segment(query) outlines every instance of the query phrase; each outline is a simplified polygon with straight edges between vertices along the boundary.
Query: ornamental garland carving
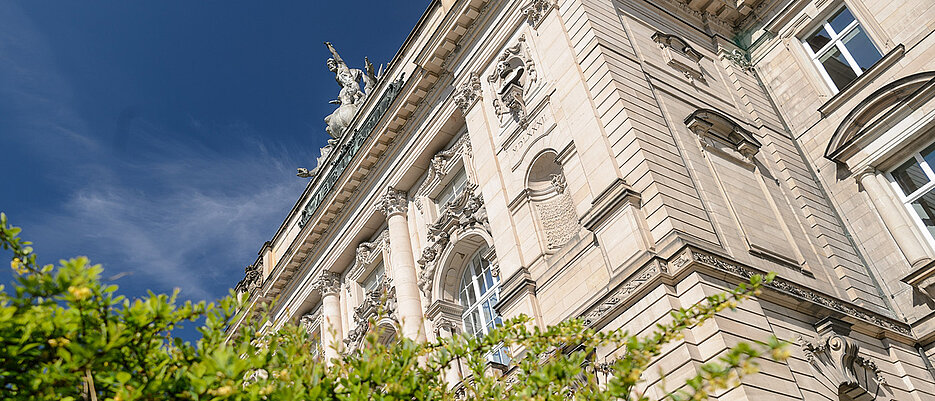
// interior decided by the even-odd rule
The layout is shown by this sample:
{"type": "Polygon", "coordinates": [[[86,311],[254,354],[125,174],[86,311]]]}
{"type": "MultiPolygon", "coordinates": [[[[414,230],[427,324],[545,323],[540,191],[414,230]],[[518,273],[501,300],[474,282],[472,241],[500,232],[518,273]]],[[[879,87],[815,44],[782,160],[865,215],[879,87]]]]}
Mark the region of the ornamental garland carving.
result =
{"type": "Polygon", "coordinates": [[[489,232],[488,219],[482,196],[477,192],[478,185],[468,182],[458,195],[447,203],[436,222],[428,227],[427,234],[427,245],[417,263],[422,267],[418,282],[420,288],[427,298],[431,298],[431,286],[436,270],[436,259],[448,245],[451,236],[475,227],[479,227],[489,232]]]}
{"type": "Polygon", "coordinates": [[[481,85],[479,77],[474,71],[469,76],[468,82],[462,84],[457,87],[453,95],[454,104],[460,109],[464,115],[470,107],[480,95],[481,91],[481,85]]]}
{"type": "Polygon", "coordinates": [[[551,9],[556,6],[555,1],[553,0],[530,0],[522,9],[522,13],[526,18],[527,21],[533,28],[537,28],[551,9]]]}
{"type": "Polygon", "coordinates": [[[631,277],[622,284],[607,297],[601,303],[594,307],[583,315],[583,323],[588,326],[594,325],[600,322],[613,312],[623,305],[627,299],[646,283],[663,273],[667,272],[666,266],[664,262],[659,260],[654,260],[640,271],[637,275],[631,277]]]}
{"type": "Polygon", "coordinates": [[[406,214],[408,207],[408,200],[406,194],[406,192],[398,190],[390,186],[388,187],[386,192],[381,200],[380,208],[387,217],[396,214],[406,214]]]}
{"type": "Polygon", "coordinates": [[[327,270],[323,270],[320,274],[318,279],[315,285],[315,289],[321,292],[322,295],[335,294],[340,291],[341,275],[338,273],[327,270]]]}
{"type": "Polygon", "coordinates": [[[531,54],[525,42],[525,36],[521,35],[518,39],[516,44],[506,49],[497,57],[495,71],[487,79],[491,84],[494,93],[493,106],[498,116],[510,115],[524,128],[528,125],[526,105],[526,96],[534,85],[537,79],[536,67],[532,60],[531,54]]]}

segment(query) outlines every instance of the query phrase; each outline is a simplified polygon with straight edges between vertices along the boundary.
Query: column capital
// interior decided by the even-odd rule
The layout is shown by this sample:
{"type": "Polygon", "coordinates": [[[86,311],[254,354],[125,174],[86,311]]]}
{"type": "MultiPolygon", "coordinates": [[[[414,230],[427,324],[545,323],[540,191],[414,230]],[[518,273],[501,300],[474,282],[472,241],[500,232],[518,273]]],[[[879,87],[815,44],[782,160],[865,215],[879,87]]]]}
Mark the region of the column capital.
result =
{"type": "Polygon", "coordinates": [[[857,171],[854,175],[855,179],[858,183],[862,184],[862,181],[865,177],[874,175],[879,174],[879,171],[875,168],[871,166],[867,166],[857,171]]]}
{"type": "Polygon", "coordinates": [[[341,274],[327,270],[323,270],[320,274],[315,284],[315,289],[321,292],[324,297],[324,295],[337,294],[340,290],[341,274]]]}
{"type": "Polygon", "coordinates": [[[408,207],[408,200],[406,192],[398,190],[389,185],[386,192],[380,202],[380,208],[387,217],[389,217],[395,214],[406,214],[408,207]]]}
{"type": "Polygon", "coordinates": [[[468,109],[474,104],[477,99],[481,97],[481,85],[478,74],[475,71],[469,74],[468,81],[458,86],[454,92],[453,100],[456,106],[461,110],[463,114],[467,114],[468,109]]]}

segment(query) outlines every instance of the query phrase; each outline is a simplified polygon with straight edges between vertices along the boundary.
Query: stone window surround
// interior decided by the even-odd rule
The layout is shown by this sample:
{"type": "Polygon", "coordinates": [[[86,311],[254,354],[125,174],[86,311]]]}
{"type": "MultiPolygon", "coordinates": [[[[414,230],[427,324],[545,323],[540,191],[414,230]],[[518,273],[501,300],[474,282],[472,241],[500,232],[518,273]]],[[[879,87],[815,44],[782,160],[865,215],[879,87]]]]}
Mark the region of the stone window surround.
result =
{"type": "Polygon", "coordinates": [[[828,102],[836,107],[854,93],[854,88],[863,87],[876,75],[901,57],[902,52],[896,51],[896,47],[868,9],[860,1],[848,0],[814,0],[810,1],[795,2],[769,22],[765,29],[770,32],[775,32],[781,37],[787,49],[793,53],[793,58],[811,84],[819,94],[819,97],[827,102],[821,109],[829,108],[828,102]],[[803,42],[806,36],[814,31],[834,12],[842,6],[847,7],[883,56],[877,63],[840,91],[833,90],[827,83],[806,49],[803,42]]]}
{"type": "Polygon", "coordinates": [[[900,280],[935,299],[935,249],[901,200],[886,173],[931,142],[925,135],[935,131],[935,72],[927,72],[904,77],[882,87],[859,104],[844,120],[833,136],[825,153],[825,157],[842,165],[850,171],[880,217],[910,267],[900,280]],[[900,97],[900,91],[908,94],[900,97]],[[876,117],[876,111],[883,115],[876,117]]]}
{"type": "Polygon", "coordinates": [[[367,294],[363,294],[363,282],[373,271],[376,267],[382,263],[385,269],[384,275],[388,277],[390,273],[387,263],[389,260],[389,245],[388,230],[384,228],[378,235],[374,236],[372,241],[361,242],[356,249],[354,263],[347,271],[345,278],[345,287],[355,295],[355,300],[359,300],[367,294]]]}
{"type": "Polygon", "coordinates": [[[439,216],[443,205],[436,205],[434,199],[443,190],[458,171],[463,170],[469,183],[474,181],[471,175],[465,158],[470,156],[471,149],[470,142],[466,127],[464,127],[459,134],[455,135],[456,139],[452,141],[452,144],[432,157],[424,179],[414,194],[414,202],[418,210],[423,213],[425,220],[430,224],[436,220],[439,216]],[[425,207],[425,205],[435,205],[434,207],[425,207]]]}

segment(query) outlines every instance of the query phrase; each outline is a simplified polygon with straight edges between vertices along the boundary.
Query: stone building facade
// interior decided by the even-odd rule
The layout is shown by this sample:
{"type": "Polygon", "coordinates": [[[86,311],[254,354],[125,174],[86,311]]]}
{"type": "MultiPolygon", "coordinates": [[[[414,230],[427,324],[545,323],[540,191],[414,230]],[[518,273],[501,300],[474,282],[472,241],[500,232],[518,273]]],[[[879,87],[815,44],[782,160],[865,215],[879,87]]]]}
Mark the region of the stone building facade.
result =
{"type": "MultiPolygon", "coordinates": [[[[324,151],[306,189],[273,238],[264,245],[237,289],[250,292],[250,307],[278,298],[267,327],[290,321],[303,323],[326,357],[355,348],[368,328],[366,319],[381,307],[390,315],[378,322],[388,336],[428,339],[463,332],[481,335],[503,318],[525,313],[541,326],[579,317],[597,329],[625,327],[632,332],[646,332],[669,312],[741,283],[751,274],[775,271],[779,277],[758,297],[688,333],[656,362],[674,383],[736,342],[764,339],[771,334],[796,342],[788,363],[764,363],[762,371],[719,399],[857,400],[935,400],[935,107],[935,3],[925,0],[443,0],[432,3],[344,131],[324,151]]],[[[648,370],[648,396],[656,395],[656,368],[648,370]]],[[[612,359],[617,350],[606,349],[597,358],[612,359]]]]}

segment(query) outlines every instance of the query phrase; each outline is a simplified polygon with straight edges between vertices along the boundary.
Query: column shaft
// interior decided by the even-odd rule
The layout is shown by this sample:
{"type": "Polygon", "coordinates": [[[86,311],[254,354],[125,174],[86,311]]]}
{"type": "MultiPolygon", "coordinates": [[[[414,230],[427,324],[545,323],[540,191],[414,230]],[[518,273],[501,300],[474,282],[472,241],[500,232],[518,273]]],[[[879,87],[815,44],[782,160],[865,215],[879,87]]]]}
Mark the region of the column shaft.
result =
{"type": "Polygon", "coordinates": [[[340,352],[342,348],[343,338],[343,330],[341,321],[340,300],[338,293],[334,292],[323,293],[322,300],[322,322],[321,333],[322,347],[324,351],[325,360],[329,363],[334,358],[340,357],[340,352]]]}
{"type": "Polygon", "coordinates": [[[928,259],[923,245],[913,231],[910,223],[898,209],[903,206],[891,198],[876,171],[868,171],[860,174],[858,179],[868,195],[900,249],[911,265],[915,265],[920,262],[928,259]]]}
{"type": "Polygon", "coordinates": [[[423,310],[415,265],[406,213],[408,209],[408,200],[404,192],[396,190],[390,186],[382,202],[382,209],[387,218],[390,253],[390,262],[392,273],[393,284],[396,290],[397,312],[400,321],[401,331],[403,336],[415,341],[425,341],[426,337],[423,320],[423,310]]]}

